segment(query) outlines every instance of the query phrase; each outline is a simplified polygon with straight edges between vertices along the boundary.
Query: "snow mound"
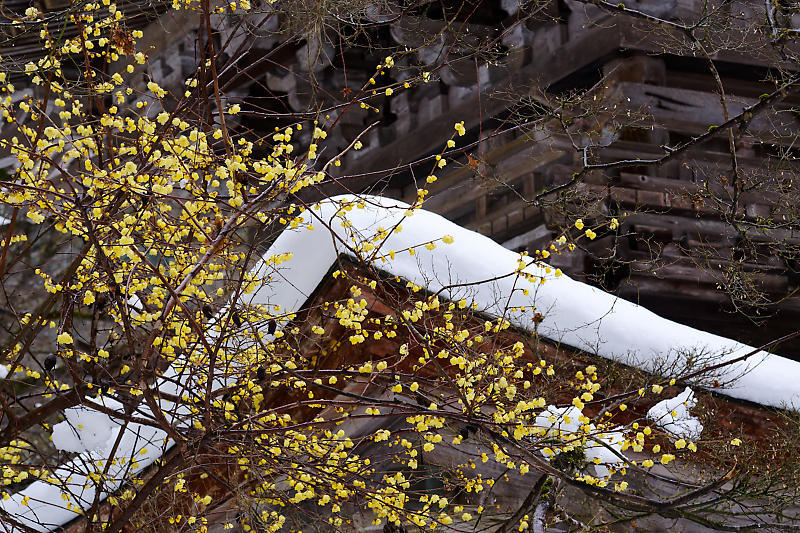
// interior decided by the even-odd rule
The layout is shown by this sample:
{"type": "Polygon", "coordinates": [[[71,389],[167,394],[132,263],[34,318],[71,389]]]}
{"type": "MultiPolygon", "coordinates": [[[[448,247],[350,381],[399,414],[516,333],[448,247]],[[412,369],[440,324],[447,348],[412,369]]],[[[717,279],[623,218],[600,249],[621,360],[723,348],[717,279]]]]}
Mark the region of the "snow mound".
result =
{"type": "Polygon", "coordinates": [[[696,440],[700,438],[704,426],[697,418],[690,414],[690,409],[696,405],[697,401],[691,388],[687,387],[684,391],[676,397],[659,402],[648,411],[647,418],[651,419],[655,424],[676,437],[691,440],[696,440]]]}
{"type": "MultiPolygon", "coordinates": [[[[80,406],[65,410],[66,420],[53,426],[52,439],[56,448],[62,451],[71,452],[85,452],[94,451],[108,453],[117,437],[120,427],[120,423],[112,419],[109,415],[95,410],[90,407],[80,406]]],[[[122,411],[122,404],[106,397],[104,403],[106,407],[122,411]]]]}
{"type": "MultiPolygon", "coordinates": [[[[597,476],[604,478],[610,477],[609,467],[615,467],[623,464],[622,446],[625,439],[621,432],[599,432],[594,424],[588,423],[588,432],[583,431],[582,412],[577,407],[571,406],[560,408],[551,405],[536,416],[534,426],[545,431],[544,436],[558,438],[563,443],[580,442],[585,436],[586,442],[582,445],[587,463],[593,465],[597,476]]],[[[550,449],[543,449],[541,453],[547,460],[551,460],[557,453],[553,454],[550,449]]]]}

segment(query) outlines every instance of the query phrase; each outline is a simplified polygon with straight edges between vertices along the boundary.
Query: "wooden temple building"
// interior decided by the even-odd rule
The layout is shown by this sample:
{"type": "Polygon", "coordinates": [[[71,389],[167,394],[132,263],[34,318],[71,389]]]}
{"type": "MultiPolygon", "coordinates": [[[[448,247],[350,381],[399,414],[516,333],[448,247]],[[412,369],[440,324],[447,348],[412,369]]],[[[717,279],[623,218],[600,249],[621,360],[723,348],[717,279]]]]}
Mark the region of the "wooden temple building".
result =
{"type": "MultiPolygon", "coordinates": [[[[486,0],[468,2],[442,2],[410,15],[366,10],[378,29],[372,37],[379,46],[415,50],[406,64],[430,63],[435,81],[370,101],[381,113],[318,95],[350,95],[364,85],[383,56],[352,45],[344,47],[318,41],[282,42],[264,15],[231,16],[226,25],[247,24],[254,28],[249,40],[232,42],[222,75],[226,96],[242,99],[241,127],[265,133],[319,107],[334,121],[321,159],[339,152],[364,131],[362,150],[349,152],[338,171],[344,179],[325,193],[369,191],[413,202],[424,185],[430,191],[425,206],[514,250],[532,252],[546,245],[577,217],[619,217],[620,227],[549,261],[574,277],[593,283],[669,318],[759,346],[793,329],[800,315],[800,263],[791,251],[800,243],[792,218],[791,191],[796,191],[793,152],[800,121],[792,110],[800,98],[790,94],[774,109],[754,118],[736,142],[737,170],[746,185],[734,196],[728,136],[714,135],[661,164],[616,166],[584,173],[572,193],[590,199],[572,210],[556,196],[537,200],[539,193],[568,183],[585,161],[582,146],[591,145],[592,164],[662,158],[667,146],[677,146],[734,117],[776,87],[767,81],[780,69],[793,68],[774,48],[720,47],[711,56],[725,93],[725,110],[706,58],[675,45],[674,34],[654,31],[651,23],[574,0],[544,2],[537,16],[518,23],[522,13],[516,1],[486,0]],[[535,111],[579,90],[601,104],[599,110],[563,128],[530,125],[542,116],[535,111]],[[467,130],[434,184],[424,184],[433,161],[460,120],[467,130]],[[492,58],[445,61],[445,56],[467,51],[469,44],[492,43],[499,52],[492,58]],[[247,113],[248,101],[274,113],[247,113]],[[444,20],[449,17],[458,34],[450,33],[444,20]],[[758,222],[766,220],[772,229],[762,231],[758,222]]],[[[195,64],[187,29],[198,22],[167,14],[145,32],[144,46],[150,46],[154,76],[182,82],[181,65],[195,64]]],[[[747,1],[723,2],[729,40],[747,35],[747,26],[764,14],[762,5],[747,1]]],[[[670,20],[689,21],[699,18],[706,3],[686,0],[665,3],[642,1],[629,6],[670,20]]],[[[405,77],[401,54],[391,75],[398,83],[405,77]]],[[[791,356],[798,343],[777,350],[791,356]]]]}
{"type": "MultiPolygon", "coordinates": [[[[367,35],[343,42],[328,34],[288,40],[281,33],[284,21],[265,5],[246,14],[218,15],[213,21],[219,32],[220,87],[229,102],[242,101],[239,126],[261,137],[300,118],[314,118],[321,109],[332,126],[320,161],[339,152],[365,131],[362,150],[350,152],[336,171],[346,178],[323,193],[370,191],[413,202],[457,121],[468,130],[429,189],[425,207],[516,250],[535,252],[579,216],[599,221],[618,216],[621,225],[570,253],[548,259],[573,277],[593,283],[677,321],[760,345],[792,329],[800,315],[800,258],[791,252],[800,244],[788,191],[796,190],[794,153],[800,120],[792,109],[800,100],[790,93],[773,109],[754,117],[736,143],[737,170],[744,185],[738,193],[732,188],[730,144],[726,134],[712,136],[660,164],[615,166],[583,173],[572,191],[590,199],[573,209],[539,193],[567,184],[584,165],[663,158],[669,148],[708,132],[774,90],[777,71],[791,74],[795,64],[785,58],[792,42],[781,48],[764,46],[747,29],[766,16],[762,3],[740,0],[711,5],[697,0],[628,2],[628,7],[667,21],[697,21],[711,9],[724,20],[724,42],[710,41],[707,58],[689,48],[668,29],[654,29],[653,22],[576,0],[538,1],[534,16],[516,0],[442,1],[407,13],[376,6],[359,11],[367,35]],[[383,50],[401,50],[389,81],[400,82],[411,74],[407,65],[429,64],[433,81],[369,99],[379,114],[350,102],[384,58],[383,50]],[[552,127],[557,99],[583,91],[598,107],[580,119],[552,127]],[[488,49],[486,57],[469,54],[470,47],[488,49]],[[590,146],[591,160],[584,160],[584,146],[590,146]]],[[[136,15],[128,25],[145,30],[137,45],[149,54],[148,72],[165,87],[181,94],[183,81],[194,72],[201,18],[191,11],[162,11],[133,2],[122,5],[136,15]]],[[[38,53],[35,35],[9,35],[0,56],[21,62],[38,53]]],[[[65,9],[55,0],[48,0],[42,9],[65,9]]],[[[785,13],[786,24],[795,24],[798,15],[785,13]]],[[[788,355],[800,345],[791,344],[782,351],[788,355]]]]}

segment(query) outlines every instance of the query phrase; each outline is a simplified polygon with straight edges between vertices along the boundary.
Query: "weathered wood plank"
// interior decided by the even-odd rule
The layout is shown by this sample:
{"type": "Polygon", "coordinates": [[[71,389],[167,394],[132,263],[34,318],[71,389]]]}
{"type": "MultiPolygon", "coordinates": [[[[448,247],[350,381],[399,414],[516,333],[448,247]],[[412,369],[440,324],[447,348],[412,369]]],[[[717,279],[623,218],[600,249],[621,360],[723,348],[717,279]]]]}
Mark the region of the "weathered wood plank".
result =
{"type": "MultiPolygon", "coordinates": [[[[657,122],[671,130],[683,132],[695,135],[703,133],[711,126],[725,122],[725,118],[718,94],[711,92],[660,86],[633,82],[619,82],[616,87],[621,102],[627,100],[633,109],[643,108],[653,115],[657,122]]],[[[768,118],[762,115],[756,115],[749,126],[746,135],[767,138],[771,141],[783,144],[791,143],[800,130],[800,121],[789,113],[770,113],[768,118]]],[[[747,107],[756,103],[758,99],[727,95],[726,101],[729,117],[737,116],[747,107]]]]}

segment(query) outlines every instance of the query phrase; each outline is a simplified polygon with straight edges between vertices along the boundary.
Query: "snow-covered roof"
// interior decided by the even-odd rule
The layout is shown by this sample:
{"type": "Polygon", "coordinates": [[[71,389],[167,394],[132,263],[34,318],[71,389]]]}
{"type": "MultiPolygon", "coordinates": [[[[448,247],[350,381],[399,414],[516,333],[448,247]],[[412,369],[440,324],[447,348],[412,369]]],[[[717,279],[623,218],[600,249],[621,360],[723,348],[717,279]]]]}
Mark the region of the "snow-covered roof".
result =
{"type": "MultiPolygon", "coordinates": [[[[508,250],[488,238],[458,226],[435,213],[414,209],[399,201],[373,196],[340,196],[323,201],[304,213],[279,236],[253,271],[268,281],[249,295],[249,302],[287,313],[299,311],[342,253],[367,258],[374,266],[452,300],[465,298],[476,303],[479,311],[509,320],[516,328],[531,329],[536,311],[544,317],[537,332],[548,339],[648,371],[680,376],[707,366],[734,360],[752,352],[751,357],[717,369],[713,376],[721,385],[716,392],[773,407],[800,408],[800,363],[731,340],[664,319],[644,308],[564,275],[556,276],[554,269],[508,250]],[[524,275],[519,273],[520,260],[525,261],[524,275]]],[[[110,417],[97,413],[85,435],[63,426],[53,429],[57,447],[82,453],[59,471],[63,477],[70,476],[71,492],[83,495],[70,503],[90,506],[96,495],[87,477],[98,461],[105,461],[121,426],[110,417]]],[[[28,527],[46,532],[78,516],[61,498],[61,488],[38,480],[0,505],[28,527]]],[[[146,467],[172,444],[162,430],[130,423],[116,452],[117,464],[108,474],[121,479],[146,467]]],[[[170,368],[169,379],[162,380],[155,386],[174,395],[181,386],[182,375],[170,368]]],[[[86,416],[86,408],[80,407],[66,413],[72,428],[79,427],[78,418],[86,416]]],[[[163,399],[165,412],[174,418],[187,414],[163,399]]]]}
{"type": "Polygon", "coordinates": [[[642,307],[564,275],[556,276],[554,269],[506,249],[487,237],[461,227],[436,214],[422,210],[410,211],[406,203],[375,196],[340,196],[323,202],[301,215],[305,223],[314,225],[312,231],[303,227],[282,232],[266,256],[292,255],[292,259],[276,268],[262,263],[257,268],[261,275],[272,275],[273,281],[253,294],[252,303],[281,306],[286,311],[298,310],[322,280],[340,254],[353,254],[353,247],[385,230],[391,232],[376,244],[379,248],[371,262],[377,267],[451,299],[467,298],[477,303],[479,310],[493,316],[504,316],[516,327],[532,331],[534,313],[539,312],[544,318],[538,326],[538,333],[548,339],[650,372],[669,374],[678,377],[707,366],[734,360],[753,352],[746,360],[718,369],[711,376],[698,376],[694,382],[706,383],[714,380],[721,384],[714,390],[730,397],[779,408],[800,408],[800,363],[738,342],[665,319],[642,307]],[[532,281],[515,274],[521,259],[528,263],[523,272],[532,275],[532,281]],[[349,210],[340,209],[343,201],[352,204],[349,210]],[[445,235],[453,238],[451,245],[441,241],[445,235]],[[424,247],[429,241],[437,245],[433,250],[424,247]],[[523,310],[509,313],[510,308],[523,310]],[[391,231],[399,225],[402,231],[391,231]]]}

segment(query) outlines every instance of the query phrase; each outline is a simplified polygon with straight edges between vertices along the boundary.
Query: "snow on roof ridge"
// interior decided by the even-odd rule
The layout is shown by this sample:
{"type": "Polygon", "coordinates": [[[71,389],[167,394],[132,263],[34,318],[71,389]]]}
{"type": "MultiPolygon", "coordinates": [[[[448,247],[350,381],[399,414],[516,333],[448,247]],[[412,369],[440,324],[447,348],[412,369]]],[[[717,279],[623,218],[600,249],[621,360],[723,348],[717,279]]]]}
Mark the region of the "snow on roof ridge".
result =
{"type": "MultiPolygon", "coordinates": [[[[495,316],[505,315],[514,326],[532,331],[534,311],[544,315],[537,332],[548,339],[651,372],[684,375],[688,370],[735,359],[756,349],[733,340],[679,324],[661,317],[643,307],[563,275],[556,277],[547,265],[530,262],[524,271],[546,281],[542,283],[531,283],[517,276],[501,277],[515,272],[521,255],[503,247],[489,238],[459,226],[432,212],[417,210],[410,216],[409,205],[396,200],[375,196],[341,195],[323,201],[301,215],[304,222],[313,224],[314,230],[302,228],[283,231],[265,256],[292,253],[292,259],[276,267],[262,263],[255,268],[261,275],[272,274],[275,281],[252,295],[251,304],[277,305],[286,312],[299,309],[323,279],[340,254],[353,252],[345,243],[349,233],[358,233],[362,238],[372,236],[381,228],[390,230],[400,223],[403,231],[390,233],[380,245],[381,259],[372,260],[376,267],[451,299],[472,298],[481,310],[495,316]],[[505,314],[506,307],[526,307],[524,312],[505,314]],[[447,245],[440,240],[445,235],[453,236],[454,243],[447,245]],[[438,245],[432,251],[420,245],[431,241],[438,245]],[[355,205],[347,212],[339,208],[344,202],[355,205]],[[405,251],[409,247],[416,247],[414,256],[405,251]],[[391,250],[397,251],[393,259],[385,256],[391,250]],[[523,287],[531,290],[528,297],[522,293],[523,287]],[[341,227],[345,217],[350,228],[341,227]],[[442,288],[450,284],[460,284],[452,288],[442,288]]],[[[800,363],[760,350],[746,360],[718,370],[713,376],[705,376],[700,384],[715,380],[722,384],[714,392],[772,407],[800,409],[800,363]]]]}
{"type": "MultiPolygon", "coordinates": [[[[407,203],[381,197],[344,195],[326,199],[301,215],[302,223],[295,229],[285,229],[254,269],[261,276],[271,276],[271,280],[251,293],[249,301],[287,314],[300,310],[341,254],[355,255],[355,244],[386,229],[390,234],[374,244],[380,252],[373,261],[376,267],[454,300],[468,298],[476,302],[480,311],[497,316],[506,316],[513,325],[530,331],[534,312],[545,315],[537,331],[546,338],[654,373],[669,367],[684,375],[690,359],[718,362],[738,357],[755,350],[738,342],[669,321],[644,308],[563,275],[556,277],[546,265],[529,263],[524,271],[546,282],[530,282],[514,274],[522,257],[484,236],[461,227],[436,214],[422,210],[410,211],[407,203]],[[522,312],[505,314],[505,308],[524,307],[522,312]],[[443,242],[444,235],[452,236],[453,244],[443,242]],[[431,251],[423,245],[432,242],[437,245],[431,251]],[[388,257],[390,249],[397,252],[393,258],[388,257]],[[416,250],[413,256],[407,251],[411,246],[416,250]],[[530,294],[524,296],[522,289],[528,287],[530,294]],[[270,261],[275,256],[287,261],[270,261]],[[402,231],[391,231],[402,224],[402,231]]],[[[724,368],[713,377],[726,385],[714,390],[731,397],[775,407],[800,408],[800,363],[761,351],[746,361],[724,368]]],[[[0,505],[19,521],[38,531],[54,530],[78,516],[60,497],[60,487],[38,480],[0,505]]],[[[116,458],[125,457],[131,475],[154,463],[171,444],[163,430],[129,423],[116,458]],[[137,467],[130,467],[130,458],[137,458],[137,467]]],[[[103,446],[81,454],[56,471],[66,475],[84,465],[98,464],[108,447],[103,446]]],[[[87,476],[73,474],[69,482],[87,507],[95,499],[94,488],[80,489],[87,476]]],[[[186,377],[170,367],[167,377],[156,386],[175,395],[186,377]]],[[[185,414],[178,408],[172,415],[176,421],[185,414]]],[[[71,446],[78,450],[79,444],[71,440],[71,446]]],[[[77,432],[68,439],[82,438],[77,432]]],[[[110,484],[118,487],[121,479],[110,484]]]]}

